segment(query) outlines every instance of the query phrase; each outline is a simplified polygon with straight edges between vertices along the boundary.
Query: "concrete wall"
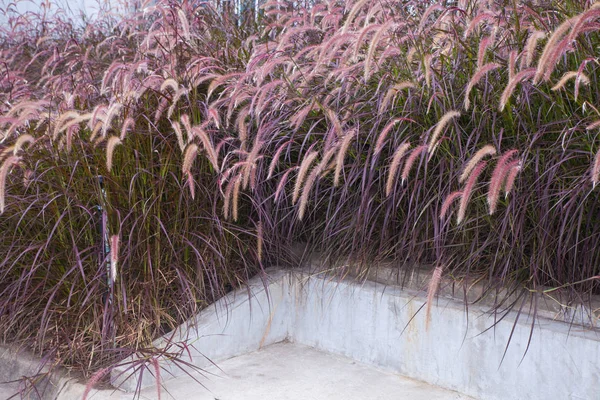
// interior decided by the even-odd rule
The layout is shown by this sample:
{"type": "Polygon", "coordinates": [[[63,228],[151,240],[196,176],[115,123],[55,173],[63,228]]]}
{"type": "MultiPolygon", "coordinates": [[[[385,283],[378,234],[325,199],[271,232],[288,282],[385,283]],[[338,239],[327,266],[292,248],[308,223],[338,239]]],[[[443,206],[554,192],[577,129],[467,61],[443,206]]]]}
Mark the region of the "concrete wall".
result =
{"type": "MultiPolygon", "coordinates": [[[[293,282],[289,274],[281,271],[273,271],[268,278],[254,278],[248,288],[231,293],[200,313],[197,317],[189,321],[170,334],[158,340],[153,344],[160,349],[165,349],[170,353],[180,352],[182,361],[189,362],[199,369],[205,368],[212,363],[257,350],[262,346],[283,341],[291,335],[289,331],[291,320],[288,316],[293,315],[292,292],[293,282]],[[181,343],[185,343],[190,352],[182,351],[181,343]]],[[[113,385],[127,391],[135,391],[139,382],[142,387],[156,385],[156,379],[154,366],[142,358],[136,357],[125,361],[123,366],[112,370],[111,381],[113,385]],[[133,374],[132,365],[139,365],[138,371],[133,374]]],[[[178,361],[170,361],[165,357],[160,357],[161,374],[160,379],[165,380],[194,371],[178,361]]]]}
{"type": "Polygon", "coordinates": [[[526,314],[517,320],[516,313],[512,313],[494,326],[494,317],[481,308],[471,306],[467,315],[463,304],[449,299],[440,299],[432,306],[430,323],[427,330],[423,294],[371,282],[360,284],[349,281],[334,282],[323,278],[312,277],[305,284],[296,286],[296,308],[291,330],[293,341],[352,358],[478,398],[494,400],[553,399],[600,399],[600,336],[598,331],[592,331],[545,319],[537,320],[532,329],[532,320],[526,314]]]}
{"type": "MultiPolygon", "coordinates": [[[[542,318],[533,324],[529,314],[508,313],[505,318],[488,314],[483,306],[470,306],[467,314],[462,302],[440,297],[432,306],[431,318],[428,328],[425,319],[425,293],[370,281],[360,283],[350,280],[333,280],[329,277],[304,273],[277,271],[271,274],[267,293],[261,280],[254,280],[250,287],[251,297],[246,290],[234,293],[216,303],[214,308],[205,310],[194,320],[176,332],[173,339],[182,341],[187,336],[195,348],[192,359],[199,367],[206,366],[206,356],[217,362],[285,339],[349,357],[378,367],[485,400],[549,399],[600,400],[600,334],[598,330],[584,328],[542,318]]],[[[113,382],[129,390],[136,389],[132,380],[123,380],[116,370],[113,374],[113,382]]],[[[177,375],[183,372],[166,362],[162,364],[166,371],[177,375]]],[[[156,384],[154,379],[145,380],[143,386],[156,384]]],[[[164,339],[155,343],[160,347],[167,343],[164,339]]]]}

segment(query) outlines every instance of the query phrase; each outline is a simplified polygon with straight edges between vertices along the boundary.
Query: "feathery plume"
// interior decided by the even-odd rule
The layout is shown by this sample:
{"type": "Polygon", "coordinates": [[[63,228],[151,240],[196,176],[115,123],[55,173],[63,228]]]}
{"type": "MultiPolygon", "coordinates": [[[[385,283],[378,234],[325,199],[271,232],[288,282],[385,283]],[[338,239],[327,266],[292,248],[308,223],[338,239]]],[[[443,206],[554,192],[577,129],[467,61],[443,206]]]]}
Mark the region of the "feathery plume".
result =
{"type": "Polygon", "coordinates": [[[179,122],[176,121],[172,121],[172,127],[176,135],[180,149],[183,152],[185,148],[185,144],[182,131],[179,122]]]}
{"type": "MultiPolygon", "coordinates": [[[[68,111],[56,119],[54,126],[55,126],[54,131],[52,138],[53,140],[57,140],[58,134],[62,131],[66,129],[65,125],[72,122],[68,120],[77,120],[79,124],[80,120],[79,121],[80,114],[75,111],[68,111]],[[64,123],[68,121],[67,124],[64,123]]],[[[98,113],[102,108],[98,107],[96,109],[98,113]]]]}
{"type": "Polygon", "coordinates": [[[478,50],[477,65],[480,69],[483,64],[484,60],[486,51],[488,47],[493,43],[491,42],[495,39],[492,34],[482,39],[480,42],[478,50]]]}
{"type": "Polygon", "coordinates": [[[87,400],[90,393],[95,385],[110,371],[109,367],[100,370],[93,374],[86,384],[84,392],[82,396],[82,400],[87,400]]]}
{"type": "Polygon", "coordinates": [[[185,13],[182,8],[178,8],[177,13],[178,13],[178,17],[180,21],[183,36],[186,41],[190,41],[190,26],[187,18],[185,13]]]}
{"type": "Polygon", "coordinates": [[[106,138],[107,130],[111,128],[112,120],[117,116],[118,116],[123,106],[121,103],[116,102],[111,104],[111,105],[108,109],[103,125],[102,132],[102,136],[106,138]]]}
{"type": "Polygon", "coordinates": [[[460,111],[452,110],[445,113],[439,121],[436,126],[429,142],[428,149],[428,153],[432,153],[437,143],[439,137],[442,132],[446,126],[451,120],[460,116],[460,111]]]}
{"type": "Polygon", "coordinates": [[[241,179],[239,174],[233,178],[229,181],[224,194],[223,211],[224,219],[227,220],[229,219],[229,215],[231,207],[230,206],[234,187],[237,180],[241,179]]]}
{"type": "Polygon", "coordinates": [[[297,170],[300,167],[296,166],[289,169],[284,173],[279,182],[276,189],[274,197],[274,202],[278,202],[287,181],[289,174],[293,171],[297,170]]]}
{"type": "Polygon", "coordinates": [[[154,369],[154,376],[156,384],[157,394],[157,400],[161,400],[161,375],[159,362],[157,358],[157,357],[154,356],[150,358],[150,362],[152,365],[154,369]]]}
{"type": "Polygon", "coordinates": [[[111,278],[112,282],[116,282],[117,272],[117,267],[119,251],[119,235],[112,235],[110,239],[110,258],[111,278]]]}
{"type": "MultiPolygon", "coordinates": [[[[594,189],[600,180],[600,148],[596,153],[592,167],[592,171],[591,178],[593,186],[594,189]]],[[[0,180],[0,188],[2,183],[0,180]]]]}
{"type": "Polygon", "coordinates": [[[425,80],[426,86],[430,88],[431,86],[431,67],[432,55],[428,54],[424,56],[423,64],[424,62],[424,70],[425,80]]]}
{"type": "Polygon", "coordinates": [[[257,225],[257,258],[260,263],[262,261],[263,247],[263,226],[262,221],[259,221],[257,225]]]}
{"type": "Polygon", "coordinates": [[[353,129],[347,133],[344,137],[339,148],[336,158],[336,164],[334,176],[334,185],[335,187],[339,186],[340,176],[341,176],[341,172],[346,154],[352,140],[357,133],[357,129],[353,129]]]}
{"type": "Polygon", "coordinates": [[[239,177],[234,181],[232,200],[232,217],[234,221],[238,221],[238,211],[239,197],[240,189],[242,181],[241,177],[239,177]]]}
{"type": "Polygon", "coordinates": [[[509,75],[508,77],[509,81],[515,76],[516,72],[516,64],[517,52],[516,50],[512,50],[509,55],[509,75]]]}
{"type": "Polygon", "coordinates": [[[107,156],[106,161],[107,171],[111,171],[113,163],[113,154],[116,147],[117,146],[121,144],[121,141],[119,137],[115,136],[111,136],[108,141],[107,144],[106,150],[107,156]]]}
{"type": "Polygon", "coordinates": [[[489,63],[479,68],[478,68],[476,72],[470,80],[467,86],[465,95],[464,106],[465,110],[468,110],[470,106],[470,100],[469,96],[472,89],[482,78],[485,75],[489,72],[500,67],[500,65],[496,63],[489,63]]]}
{"type": "Polygon", "coordinates": [[[160,101],[155,113],[154,118],[154,122],[158,124],[158,122],[162,116],[163,112],[164,112],[168,105],[168,99],[163,97],[160,101]]]}
{"type": "Polygon", "coordinates": [[[586,74],[582,72],[574,71],[569,71],[562,76],[558,83],[551,88],[552,91],[557,91],[564,87],[568,81],[572,79],[576,79],[575,85],[579,85],[579,82],[588,85],[590,81],[586,74]]]}
{"type": "Polygon", "coordinates": [[[202,143],[203,147],[207,154],[208,158],[216,172],[220,172],[220,168],[218,162],[218,155],[209,138],[205,131],[199,126],[195,126],[197,127],[192,128],[193,135],[198,137],[202,143]]]}
{"type": "Polygon", "coordinates": [[[520,160],[515,160],[509,164],[508,168],[508,172],[504,187],[505,199],[506,199],[512,190],[516,179],[516,177],[522,168],[520,160]]]}
{"type": "Polygon", "coordinates": [[[196,158],[198,153],[198,147],[195,143],[191,143],[187,148],[185,152],[182,168],[183,173],[189,173],[196,158]]]}
{"type": "Polygon", "coordinates": [[[480,161],[478,165],[474,168],[467,181],[463,190],[457,216],[457,224],[459,224],[463,221],[466,214],[466,210],[474,187],[476,183],[478,178],[483,171],[487,164],[487,161],[480,161]]]}
{"type": "Polygon", "coordinates": [[[585,84],[589,84],[589,78],[583,73],[581,73],[577,71],[570,71],[565,73],[556,85],[551,88],[551,90],[555,91],[560,89],[564,87],[568,81],[574,78],[578,78],[585,84]]]}
{"type": "Polygon", "coordinates": [[[444,219],[450,208],[450,207],[454,201],[458,198],[462,196],[463,192],[461,191],[455,191],[448,195],[442,205],[440,215],[440,219],[444,219]]]}
{"type": "Polygon", "coordinates": [[[492,174],[488,191],[487,199],[489,207],[489,214],[491,215],[495,212],[497,205],[502,184],[505,180],[509,172],[509,168],[507,168],[512,157],[518,153],[518,150],[514,149],[508,151],[500,157],[492,174]]]}
{"type": "Polygon", "coordinates": [[[393,24],[393,20],[390,20],[381,26],[377,31],[372,39],[369,47],[367,56],[364,63],[364,75],[365,83],[370,78],[371,74],[371,64],[373,60],[376,49],[381,39],[383,34],[387,32],[393,24]]]}
{"type": "Polygon", "coordinates": [[[350,11],[344,24],[341,30],[342,33],[346,33],[349,27],[354,21],[354,19],[356,16],[365,5],[367,4],[372,0],[360,0],[354,5],[350,11]]]}
{"type": "Polygon", "coordinates": [[[402,159],[411,146],[410,142],[405,142],[399,146],[394,153],[388,174],[388,178],[386,184],[386,196],[390,196],[394,185],[395,177],[400,165],[402,159]]]}
{"type": "Polygon", "coordinates": [[[422,145],[413,149],[407,159],[402,172],[401,177],[401,183],[404,184],[407,180],[413,165],[419,156],[421,156],[428,149],[427,145],[422,145]]]}
{"type": "Polygon", "coordinates": [[[464,33],[463,38],[467,39],[470,35],[477,27],[481,22],[486,20],[490,20],[494,18],[494,15],[490,13],[484,12],[482,12],[472,19],[464,33]]]}
{"type": "Polygon", "coordinates": [[[186,114],[184,114],[180,116],[181,125],[182,123],[188,135],[188,137],[190,137],[194,135],[190,121],[189,116],[186,114]]]}
{"type": "Polygon", "coordinates": [[[535,53],[535,49],[538,41],[542,39],[546,36],[545,32],[539,31],[534,31],[529,37],[526,43],[525,50],[526,51],[525,64],[521,66],[526,68],[531,66],[535,53]]]}
{"type": "Polygon", "coordinates": [[[550,65],[551,56],[555,51],[557,45],[567,33],[575,24],[579,20],[580,16],[576,16],[566,20],[560,24],[550,37],[538,61],[538,65],[533,79],[533,83],[536,84],[543,78],[547,77],[554,67],[554,65],[550,65]]]}
{"type": "Polygon", "coordinates": [[[161,84],[160,89],[161,92],[165,92],[166,89],[171,88],[173,92],[173,93],[177,93],[179,89],[179,87],[178,83],[175,79],[171,78],[167,78],[169,79],[165,79],[163,83],[161,84]]]}
{"type": "Polygon", "coordinates": [[[238,136],[241,143],[241,148],[243,151],[246,147],[247,133],[248,135],[247,128],[246,118],[249,114],[249,106],[247,106],[240,110],[236,119],[236,124],[238,132],[238,136]]]}
{"type": "Polygon", "coordinates": [[[15,142],[13,150],[13,155],[17,155],[18,152],[22,150],[22,147],[26,144],[30,144],[34,142],[35,141],[34,137],[28,134],[24,134],[20,136],[19,136],[15,142]]]}
{"type": "Polygon", "coordinates": [[[135,128],[135,120],[129,116],[124,122],[122,126],[120,137],[121,141],[125,139],[127,132],[135,128]]]}
{"type": "Polygon", "coordinates": [[[325,112],[326,115],[330,122],[333,126],[335,131],[338,138],[342,136],[343,134],[342,126],[340,121],[336,114],[332,109],[328,108],[327,108],[325,112]]]}
{"type": "Polygon", "coordinates": [[[336,150],[335,148],[331,148],[326,152],[321,161],[317,165],[311,172],[303,188],[302,193],[300,197],[300,201],[298,215],[298,219],[302,221],[308,201],[309,196],[313,185],[317,179],[327,167],[331,158],[336,150]]]}
{"type": "Polygon", "coordinates": [[[521,71],[514,76],[512,80],[510,80],[508,84],[504,90],[501,96],[499,108],[499,111],[503,111],[508,101],[515,89],[517,85],[526,79],[531,78],[535,73],[535,68],[528,68],[528,69],[521,71]]]}
{"type": "Polygon", "coordinates": [[[169,118],[170,119],[177,108],[177,104],[180,99],[183,95],[188,93],[187,89],[183,88],[181,88],[176,92],[172,98],[171,104],[168,109],[167,114],[167,118],[169,118]]]}
{"type": "Polygon", "coordinates": [[[253,147],[251,152],[247,154],[245,168],[243,176],[243,181],[242,188],[245,190],[249,184],[251,175],[255,174],[256,166],[256,161],[263,156],[259,157],[259,152],[265,142],[261,141],[259,136],[256,136],[253,147]]]}
{"type": "Polygon", "coordinates": [[[22,157],[13,155],[5,159],[0,169],[0,215],[3,214],[5,207],[6,180],[12,166],[17,165],[21,158],[22,157]]]}
{"type": "Polygon", "coordinates": [[[14,145],[4,148],[0,153],[0,162],[2,162],[2,160],[12,154],[12,155],[16,155],[14,151],[15,147],[14,145]]]}
{"type": "Polygon", "coordinates": [[[298,219],[301,221],[303,218],[308,202],[308,198],[312,187],[318,176],[318,174],[315,167],[311,173],[305,183],[304,188],[300,197],[298,212],[298,219]]]}
{"type": "Polygon", "coordinates": [[[187,172],[187,184],[190,190],[190,193],[193,201],[195,198],[195,182],[193,178],[193,176],[191,172],[187,172]]]}
{"type": "Polygon", "coordinates": [[[431,309],[435,295],[437,294],[441,280],[443,269],[443,265],[438,265],[434,270],[431,278],[429,284],[427,296],[426,317],[426,332],[429,328],[429,325],[431,317],[431,309]]]}
{"type": "Polygon", "coordinates": [[[460,184],[467,179],[472,171],[475,167],[484,157],[489,155],[492,156],[496,154],[496,150],[493,146],[488,144],[480,149],[474,154],[466,165],[459,179],[460,184]]]}
{"type": "Polygon", "coordinates": [[[368,34],[372,31],[381,27],[381,24],[370,24],[362,28],[358,37],[355,41],[354,52],[353,57],[354,55],[354,59],[358,59],[359,52],[360,52],[363,40],[366,36],[368,34]]]}
{"type": "Polygon", "coordinates": [[[313,101],[311,101],[311,102],[299,110],[290,118],[290,122],[294,129],[298,131],[299,128],[305,120],[307,116],[315,107],[315,105],[313,101]]]}
{"type": "Polygon", "coordinates": [[[312,163],[319,153],[316,151],[311,151],[304,159],[300,165],[300,168],[296,180],[293,194],[292,203],[295,204],[298,199],[300,195],[300,191],[302,187],[305,177],[312,163]]]}
{"type": "Polygon", "coordinates": [[[586,130],[592,130],[597,128],[600,127],[600,120],[597,120],[595,121],[586,127],[586,130]]]}
{"type": "Polygon", "coordinates": [[[396,124],[402,120],[402,118],[395,118],[386,125],[379,135],[375,146],[375,155],[378,155],[381,151],[388,134],[396,124]]]}
{"type": "Polygon", "coordinates": [[[397,94],[399,92],[406,89],[412,89],[416,87],[412,82],[408,81],[404,81],[397,84],[391,87],[387,92],[380,104],[379,109],[380,114],[387,110],[391,101],[397,94]]]}

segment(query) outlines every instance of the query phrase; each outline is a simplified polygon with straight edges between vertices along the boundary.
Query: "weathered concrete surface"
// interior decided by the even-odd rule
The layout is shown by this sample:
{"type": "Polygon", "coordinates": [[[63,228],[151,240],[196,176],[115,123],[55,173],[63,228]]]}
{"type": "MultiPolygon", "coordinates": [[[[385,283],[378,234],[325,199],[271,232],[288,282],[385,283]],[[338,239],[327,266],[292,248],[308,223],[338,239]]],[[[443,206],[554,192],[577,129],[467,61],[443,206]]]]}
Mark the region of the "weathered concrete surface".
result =
{"type": "Polygon", "coordinates": [[[304,280],[296,286],[295,299],[296,306],[290,340],[342,355],[482,399],[498,400],[547,399],[600,400],[600,339],[598,331],[579,329],[566,324],[545,319],[536,320],[532,331],[532,320],[523,315],[517,320],[516,313],[510,313],[492,328],[495,316],[487,314],[481,307],[471,306],[467,315],[463,304],[449,299],[438,299],[432,306],[430,323],[427,329],[424,308],[425,298],[423,293],[370,282],[359,284],[348,280],[332,281],[324,277],[315,276],[304,280]]]}
{"type": "MultiPolygon", "coordinates": [[[[193,375],[205,385],[207,390],[203,390],[192,377],[181,377],[167,382],[161,390],[161,398],[169,400],[263,400],[267,399],[280,400],[455,400],[472,399],[466,396],[418,381],[368,367],[350,359],[318,351],[311,347],[283,342],[271,345],[260,350],[218,363],[221,370],[211,366],[204,376],[193,375]]],[[[144,399],[158,400],[157,387],[148,387],[141,394],[144,399]]]]}
{"type": "MultiPolygon", "coordinates": [[[[65,371],[61,369],[54,369],[52,373],[48,373],[48,367],[41,365],[40,359],[26,351],[8,347],[0,346],[0,400],[12,399],[17,400],[81,400],[87,386],[77,377],[71,376],[65,371]]],[[[87,397],[91,400],[133,400],[132,393],[124,393],[114,390],[100,390],[92,389],[87,397]]]]}
{"type": "MultiPolygon", "coordinates": [[[[462,302],[440,297],[432,306],[429,328],[425,320],[425,293],[370,281],[359,283],[349,279],[341,280],[315,274],[293,272],[285,273],[274,273],[269,285],[270,303],[262,285],[253,284],[251,298],[245,292],[226,299],[216,307],[225,313],[204,311],[195,323],[199,332],[194,361],[201,360],[201,368],[209,364],[199,353],[203,351],[217,362],[279,341],[283,339],[341,355],[391,371],[478,398],[494,400],[559,399],[596,400],[600,398],[600,338],[597,330],[585,330],[559,322],[538,318],[532,330],[532,321],[526,312],[517,319],[516,313],[510,312],[505,317],[489,315],[482,306],[470,306],[468,315],[462,302]],[[227,324],[222,323],[225,314],[229,315],[227,324]]],[[[177,373],[169,363],[165,363],[166,376],[177,373]]],[[[155,381],[149,372],[143,385],[153,385],[155,381]]],[[[177,332],[179,339],[186,329],[177,332]]],[[[125,382],[124,388],[133,383],[125,382]]]]}
{"type": "MultiPolygon", "coordinates": [[[[185,341],[189,352],[184,351],[181,356],[181,360],[192,364],[199,368],[205,368],[216,362],[253,351],[270,344],[283,341],[290,336],[289,329],[293,313],[292,294],[292,285],[294,281],[289,273],[274,269],[267,278],[256,278],[251,281],[248,288],[231,293],[218,301],[169,335],[155,342],[156,348],[166,348],[172,351],[177,348],[177,344],[185,341]]],[[[142,373],[132,373],[128,364],[114,370],[111,375],[113,385],[127,391],[135,391],[138,383],[143,387],[156,384],[155,367],[150,363],[145,363],[146,367],[139,368],[142,373]]],[[[162,359],[160,361],[161,370],[159,378],[163,381],[182,375],[191,370],[179,362],[162,359]]],[[[132,358],[132,363],[140,360],[132,358]]]]}

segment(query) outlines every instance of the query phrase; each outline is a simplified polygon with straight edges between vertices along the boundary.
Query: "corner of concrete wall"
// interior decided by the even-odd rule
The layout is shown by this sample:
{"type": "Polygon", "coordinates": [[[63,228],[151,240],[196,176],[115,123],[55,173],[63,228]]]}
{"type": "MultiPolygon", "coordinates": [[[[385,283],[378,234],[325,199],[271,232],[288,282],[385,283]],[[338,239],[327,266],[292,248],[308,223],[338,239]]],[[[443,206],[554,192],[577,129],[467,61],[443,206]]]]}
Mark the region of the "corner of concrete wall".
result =
{"type": "MultiPolygon", "coordinates": [[[[285,340],[290,336],[290,328],[289,317],[292,312],[289,292],[293,285],[287,272],[277,269],[269,269],[266,276],[253,278],[246,287],[233,292],[224,297],[175,330],[154,342],[154,347],[171,354],[177,353],[179,357],[162,357],[158,360],[160,368],[160,379],[164,381],[188,373],[193,373],[216,362],[259,349],[264,346],[285,340]]],[[[111,383],[116,387],[130,392],[156,384],[155,368],[149,360],[145,361],[138,355],[125,362],[111,372],[111,383]],[[131,368],[134,364],[138,365],[138,371],[133,374],[131,368]]]]}

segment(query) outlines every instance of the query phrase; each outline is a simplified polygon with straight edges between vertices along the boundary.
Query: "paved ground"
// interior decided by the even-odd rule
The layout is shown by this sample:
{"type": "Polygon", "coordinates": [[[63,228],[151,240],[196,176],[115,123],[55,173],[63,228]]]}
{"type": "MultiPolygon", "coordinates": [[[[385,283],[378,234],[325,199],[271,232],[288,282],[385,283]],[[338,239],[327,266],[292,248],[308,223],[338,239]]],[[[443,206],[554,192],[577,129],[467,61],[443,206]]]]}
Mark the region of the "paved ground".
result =
{"type": "Polygon", "coordinates": [[[0,398],[1,400],[5,400],[11,398],[11,396],[15,396],[10,399],[19,399],[22,397],[14,395],[18,391],[19,387],[20,386],[16,383],[0,383],[0,398]]]}
{"type": "MultiPolygon", "coordinates": [[[[206,386],[203,387],[191,377],[187,376],[167,381],[161,391],[160,399],[165,400],[474,400],[470,397],[387,372],[381,371],[346,358],[318,351],[313,348],[289,343],[280,343],[268,346],[259,351],[240,356],[218,363],[221,370],[215,367],[207,370],[208,374],[195,377],[206,386]]],[[[136,398],[133,394],[109,391],[103,391],[92,395],[89,400],[132,400],[136,398]]],[[[145,400],[159,400],[156,386],[144,389],[138,399],[145,400]]],[[[0,400],[9,399],[15,393],[16,385],[0,385],[0,400]]],[[[82,395],[64,393],[59,399],[79,399],[82,395]]],[[[12,399],[21,399],[18,395],[12,399]]]]}
{"type": "MultiPolygon", "coordinates": [[[[161,399],[190,400],[360,400],[464,400],[473,398],[451,391],[445,390],[414,380],[378,370],[355,362],[349,359],[321,352],[309,347],[286,343],[281,343],[269,346],[257,352],[247,354],[219,363],[222,372],[215,368],[209,370],[215,375],[199,379],[205,384],[206,389],[201,388],[191,377],[183,377],[167,382],[166,387],[161,394],[161,399]]],[[[143,399],[158,399],[156,388],[147,388],[142,393],[143,399]]]]}

